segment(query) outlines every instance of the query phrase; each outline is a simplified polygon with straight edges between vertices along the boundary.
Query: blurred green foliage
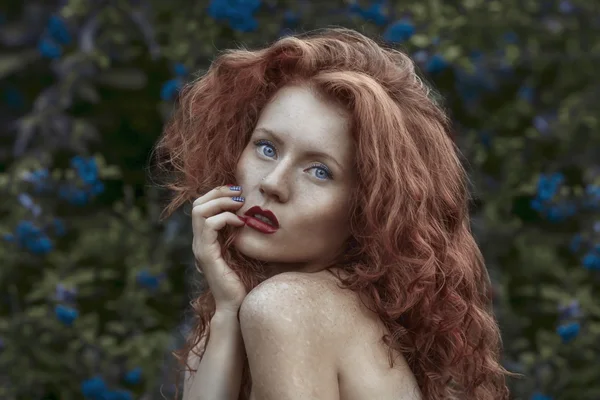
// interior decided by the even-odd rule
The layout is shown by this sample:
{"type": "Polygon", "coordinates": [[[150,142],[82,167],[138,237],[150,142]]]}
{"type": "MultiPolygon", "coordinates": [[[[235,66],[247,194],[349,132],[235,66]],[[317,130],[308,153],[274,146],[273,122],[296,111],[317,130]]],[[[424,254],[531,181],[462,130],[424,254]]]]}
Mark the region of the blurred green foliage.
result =
{"type": "Polygon", "coordinates": [[[0,229],[0,399],[152,399],[173,394],[164,372],[173,366],[169,351],[180,342],[185,329],[184,310],[198,289],[190,248],[191,231],[185,209],[163,223],[158,220],[167,195],[155,185],[150,153],[183,83],[203,73],[220,50],[242,45],[254,49],[287,34],[335,25],[352,28],[406,51],[416,60],[424,79],[439,91],[454,122],[454,136],[463,151],[473,185],[473,228],[494,281],[496,311],[504,337],[506,367],[527,377],[509,382],[514,399],[600,399],[600,279],[600,138],[597,103],[599,97],[600,6],[586,1],[409,0],[401,2],[350,1],[202,0],[29,1],[0,6],[0,127],[0,189],[2,193],[0,229]]]}

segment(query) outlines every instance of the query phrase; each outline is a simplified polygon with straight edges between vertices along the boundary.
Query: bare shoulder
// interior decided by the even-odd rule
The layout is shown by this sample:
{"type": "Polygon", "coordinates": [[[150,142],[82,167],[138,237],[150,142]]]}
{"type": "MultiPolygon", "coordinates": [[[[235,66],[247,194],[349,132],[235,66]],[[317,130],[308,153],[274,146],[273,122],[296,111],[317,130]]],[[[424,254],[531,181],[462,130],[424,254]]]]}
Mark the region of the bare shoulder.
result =
{"type": "MultiPolygon", "coordinates": [[[[253,345],[247,349],[250,358],[255,349],[262,357],[272,347],[276,347],[279,353],[286,354],[286,359],[303,357],[309,361],[309,365],[331,365],[335,373],[331,379],[336,382],[340,399],[361,400],[373,398],[388,399],[399,399],[398,394],[402,394],[404,400],[420,400],[418,385],[403,356],[396,353],[396,367],[389,368],[387,349],[380,338],[387,332],[381,320],[363,304],[356,293],[341,287],[336,277],[326,271],[315,273],[287,272],[273,276],[256,287],[247,295],[240,310],[240,321],[243,333],[253,345]],[[292,352],[299,350],[298,355],[292,352]],[[260,351],[253,348],[260,347],[260,351]]],[[[280,363],[276,369],[285,370],[285,363],[280,363]]],[[[319,376],[326,376],[329,370],[322,370],[319,376]]]]}
{"type": "Polygon", "coordinates": [[[331,284],[315,274],[285,272],[270,278],[253,289],[245,298],[240,309],[240,325],[252,378],[252,397],[261,399],[304,398],[339,399],[337,370],[336,366],[338,350],[337,344],[339,328],[335,295],[331,295],[331,284]]]}
{"type": "Polygon", "coordinates": [[[311,338],[312,345],[326,350],[328,355],[338,360],[345,346],[355,339],[356,328],[365,324],[377,324],[377,316],[369,312],[360,302],[356,293],[342,288],[336,278],[326,270],[313,273],[287,272],[276,275],[266,280],[248,293],[240,308],[240,323],[243,334],[252,334],[252,332],[277,336],[292,340],[292,336],[311,338]]]}
{"type": "MultiPolygon", "coordinates": [[[[251,315],[257,317],[266,314],[277,313],[277,315],[286,314],[294,314],[300,316],[323,317],[327,320],[332,320],[332,318],[343,319],[345,314],[351,310],[354,296],[352,292],[341,289],[331,275],[325,271],[315,273],[287,272],[276,275],[263,282],[251,291],[245,298],[240,310],[240,318],[244,315],[251,315]]],[[[318,322],[324,322],[317,319],[318,322]]]]}

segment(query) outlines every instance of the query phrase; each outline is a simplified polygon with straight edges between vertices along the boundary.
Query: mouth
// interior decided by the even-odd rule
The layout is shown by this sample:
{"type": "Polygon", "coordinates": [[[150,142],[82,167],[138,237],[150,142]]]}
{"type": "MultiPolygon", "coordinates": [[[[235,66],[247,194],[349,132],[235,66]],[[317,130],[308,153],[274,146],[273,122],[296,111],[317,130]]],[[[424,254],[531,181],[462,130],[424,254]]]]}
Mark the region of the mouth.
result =
{"type": "Polygon", "coordinates": [[[253,206],[248,210],[244,213],[246,225],[260,232],[269,234],[274,233],[279,229],[279,225],[278,221],[276,217],[272,212],[268,210],[264,210],[257,206],[253,206]]]}

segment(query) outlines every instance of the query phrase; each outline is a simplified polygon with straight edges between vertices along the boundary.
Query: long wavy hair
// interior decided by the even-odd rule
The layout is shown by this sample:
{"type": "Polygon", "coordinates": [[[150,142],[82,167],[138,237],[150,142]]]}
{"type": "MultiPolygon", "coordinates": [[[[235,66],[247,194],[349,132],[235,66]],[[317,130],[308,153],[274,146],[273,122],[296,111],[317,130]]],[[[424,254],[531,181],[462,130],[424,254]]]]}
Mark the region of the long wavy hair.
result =
{"type": "MultiPolygon", "coordinates": [[[[405,54],[349,29],[329,28],[282,38],[259,50],[233,49],[222,52],[213,62],[207,72],[182,89],[176,109],[156,147],[161,163],[168,165],[171,178],[165,185],[175,194],[163,212],[167,215],[217,186],[235,182],[234,170],[262,110],[276,92],[285,85],[301,82],[345,107],[351,114],[353,140],[356,145],[355,167],[358,179],[352,196],[351,237],[345,250],[328,269],[338,277],[341,287],[356,292],[384,323],[389,333],[382,338],[389,350],[389,362],[392,367],[394,351],[402,353],[415,376],[425,399],[497,400],[509,398],[505,377],[515,375],[500,365],[501,337],[492,309],[491,284],[481,253],[471,233],[468,211],[469,193],[467,175],[450,134],[449,120],[443,109],[433,100],[431,91],[417,75],[413,61],[405,54]]],[[[174,353],[183,369],[191,370],[187,361],[191,351],[201,358],[204,351],[197,345],[210,336],[209,323],[215,309],[214,299],[208,289],[191,303],[195,318],[193,329],[183,348],[174,353]]],[[[226,228],[220,238],[225,259],[250,291],[265,278],[265,265],[240,254],[232,244],[235,230],[226,228]]],[[[251,381],[246,358],[239,400],[249,399],[251,381]]]]}

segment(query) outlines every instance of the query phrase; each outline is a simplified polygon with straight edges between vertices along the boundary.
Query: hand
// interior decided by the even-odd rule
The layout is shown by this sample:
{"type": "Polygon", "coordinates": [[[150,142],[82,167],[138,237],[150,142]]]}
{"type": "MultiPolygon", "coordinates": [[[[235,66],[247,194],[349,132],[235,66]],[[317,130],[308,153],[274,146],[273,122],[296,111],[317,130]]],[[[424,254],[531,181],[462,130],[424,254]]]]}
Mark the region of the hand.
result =
{"type": "Polygon", "coordinates": [[[192,210],[193,240],[193,250],[198,266],[203,274],[214,296],[217,310],[233,312],[237,313],[247,293],[243,284],[235,272],[230,268],[222,257],[220,244],[218,240],[218,231],[228,225],[239,227],[244,226],[245,221],[236,215],[235,211],[239,210],[244,203],[232,199],[240,199],[241,190],[232,191],[227,185],[212,190],[194,201],[192,210]]]}

